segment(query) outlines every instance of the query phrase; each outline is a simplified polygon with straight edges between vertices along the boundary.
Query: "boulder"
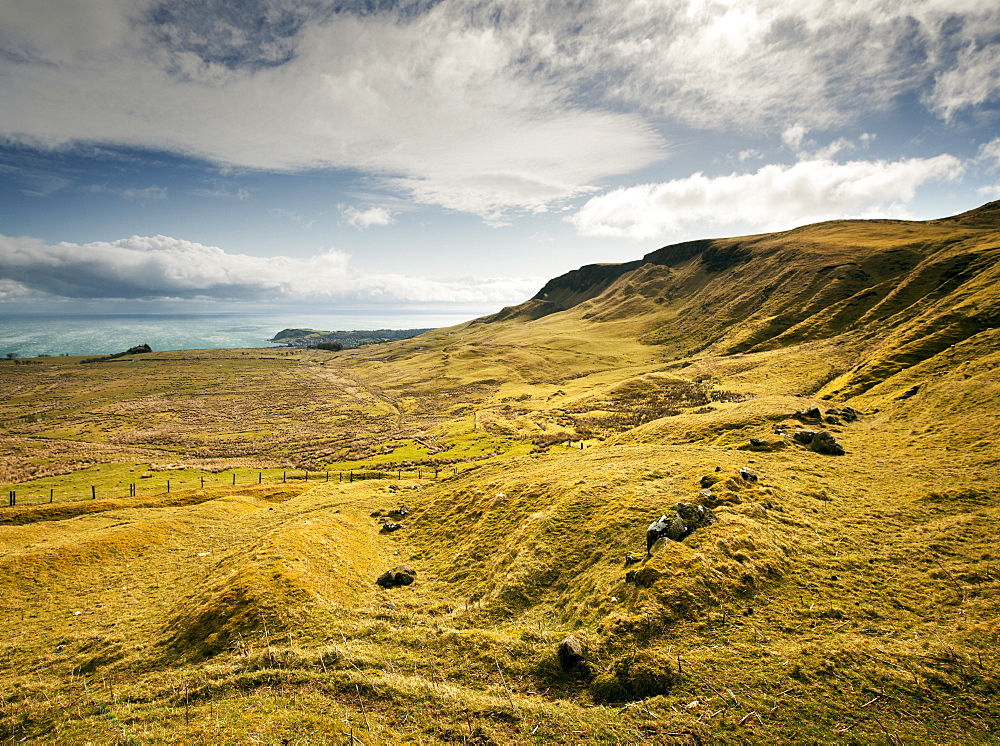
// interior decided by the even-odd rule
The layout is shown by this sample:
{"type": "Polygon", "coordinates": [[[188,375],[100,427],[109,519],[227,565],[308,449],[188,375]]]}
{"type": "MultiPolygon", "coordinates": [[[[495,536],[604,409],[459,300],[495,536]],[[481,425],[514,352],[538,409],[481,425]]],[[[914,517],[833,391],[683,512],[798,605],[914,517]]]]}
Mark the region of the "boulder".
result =
{"type": "Polygon", "coordinates": [[[800,419],[817,421],[822,420],[823,415],[819,407],[814,405],[804,409],[796,411],[796,416],[800,419]]]}
{"type": "Polygon", "coordinates": [[[747,467],[741,467],[739,470],[739,475],[745,480],[749,482],[758,482],[758,475],[751,469],[747,467]]]}
{"type": "Polygon", "coordinates": [[[803,429],[795,432],[793,436],[794,441],[803,445],[810,445],[817,434],[817,431],[803,429]]]}
{"type": "Polygon", "coordinates": [[[831,455],[845,455],[845,450],[842,445],[837,442],[833,435],[827,431],[820,431],[815,434],[809,446],[810,450],[820,454],[831,455]]]}
{"type": "Polygon", "coordinates": [[[585,646],[579,639],[572,635],[568,635],[559,645],[557,653],[560,666],[563,671],[572,671],[585,662],[585,646]]]}
{"type": "Polygon", "coordinates": [[[392,519],[399,520],[408,516],[410,513],[409,507],[404,504],[398,508],[389,511],[387,515],[392,519]]]}
{"type": "Polygon", "coordinates": [[[402,528],[401,524],[392,521],[387,520],[383,524],[379,532],[384,534],[391,533],[398,530],[402,528]]]}
{"type": "Polygon", "coordinates": [[[416,575],[416,571],[404,565],[399,565],[391,570],[387,571],[378,577],[376,583],[384,588],[390,588],[409,585],[413,583],[416,575]]]}
{"type": "Polygon", "coordinates": [[[722,477],[716,474],[709,474],[701,477],[700,482],[700,486],[703,490],[711,487],[721,481],[722,481],[722,477]]]}

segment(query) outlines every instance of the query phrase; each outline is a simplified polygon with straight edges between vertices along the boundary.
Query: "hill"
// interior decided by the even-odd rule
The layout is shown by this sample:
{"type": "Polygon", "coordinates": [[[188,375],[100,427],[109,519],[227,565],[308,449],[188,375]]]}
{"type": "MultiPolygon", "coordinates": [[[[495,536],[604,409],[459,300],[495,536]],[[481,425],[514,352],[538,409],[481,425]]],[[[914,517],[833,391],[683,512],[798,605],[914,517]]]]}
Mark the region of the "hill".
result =
{"type": "Polygon", "coordinates": [[[999,727],[1000,580],[991,528],[1000,512],[995,431],[1000,408],[999,202],[961,215],[936,221],[833,221],[780,233],[669,245],[628,264],[587,266],[550,281],[532,300],[485,318],[411,339],[331,355],[299,349],[162,353],[95,367],[52,358],[28,367],[0,363],[0,468],[19,504],[0,509],[0,618],[11,633],[0,644],[5,696],[0,722],[12,738],[54,741],[385,743],[872,743],[996,741],[999,727]],[[416,572],[412,584],[384,589],[375,579],[401,563],[416,572]],[[360,467],[377,467],[396,479],[338,481],[360,467]],[[669,540],[648,545],[647,528],[661,516],[669,540]]]}

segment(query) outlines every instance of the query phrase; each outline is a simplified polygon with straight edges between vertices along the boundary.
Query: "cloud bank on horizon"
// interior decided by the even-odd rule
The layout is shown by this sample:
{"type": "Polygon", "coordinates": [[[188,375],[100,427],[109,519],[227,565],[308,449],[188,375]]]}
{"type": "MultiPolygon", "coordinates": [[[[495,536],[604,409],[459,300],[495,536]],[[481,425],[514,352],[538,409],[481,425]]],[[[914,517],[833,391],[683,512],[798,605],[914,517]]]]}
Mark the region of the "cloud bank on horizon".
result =
{"type": "MultiPolygon", "coordinates": [[[[969,0],[906,0],[866,3],[808,0],[585,0],[571,4],[533,0],[354,0],[212,0],[196,5],[154,0],[100,0],[68,5],[60,0],[10,0],[0,6],[0,176],[26,208],[0,224],[0,232],[31,237],[0,239],[0,300],[27,297],[274,297],[384,297],[517,301],[532,293],[521,280],[497,281],[492,269],[525,263],[533,274],[549,270],[526,235],[544,235],[564,248],[553,267],[582,242],[617,258],[638,240],[664,243],[719,231],[751,233],[839,217],[937,217],[1000,195],[1000,138],[996,138],[1000,82],[1000,6],[969,0]],[[257,255],[203,245],[191,231],[211,234],[225,209],[205,207],[202,224],[178,218],[182,199],[245,208],[248,224],[294,220],[299,257],[258,230],[257,255]],[[414,273],[352,269],[346,258],[381,251],[366,235],[426,235],[424,264],[437,277],[460,262],[482,280],[427,280],[414,273]],[[310,190],[328,192],[307,216],[268,196],[269,177],[287,187],[308,176],[310,190]],[[107,228],[80,229],[83,208],[119,198],[107,228]],[[511,230],[511,246],[502,259],[476,246],[496,243],[486,232],[511,230]],[[165,154],[187,160],[169,174],[180,186],[166,186],[165,154]],[[106,236],[118,224],[156,238],[106,236]],[[194,184],[190,163],[207,164],[212,176],[194,184]],[[101,176],[87,171],[97,162],[112,164],[101,176]]],[[[412,250],[391,255],[401,266],[417,267],[412,250]]]]}

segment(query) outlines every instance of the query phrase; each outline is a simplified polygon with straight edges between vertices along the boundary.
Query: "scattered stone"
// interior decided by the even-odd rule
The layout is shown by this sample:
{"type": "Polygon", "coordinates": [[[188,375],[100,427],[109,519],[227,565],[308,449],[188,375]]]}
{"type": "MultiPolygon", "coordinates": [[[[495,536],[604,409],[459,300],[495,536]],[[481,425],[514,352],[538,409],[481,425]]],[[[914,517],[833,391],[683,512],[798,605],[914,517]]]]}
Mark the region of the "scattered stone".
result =
{"type": "Polygon", "coordinates": [[[633,553],[626,553],[624,561],[624,567],[628,567],[634,564],[638,563],[642,561],[641,557],[633,553]]]}
{"type": "Polygon", "coordinates": [[[404,504],[399,507],[399,508],[389,511],[387,515],[391,518],[398,520],[404,518],[410,514],[409,508],[404,504]]]}
{"type": "Polygon", "coordinates": [[[391,533],[400,529],[404,526],[400,524],[392,521],[386,520],[381,527],[380,532],[384,534],[391,533]]]}
{"type": "Polygon", "coordinates": [[[751,447],[758,448],[765,448],[769,445],[767,441],[763,439],[757,438],[750,438],[749,442],[751,447]]]}
{"type": "Polygon", "coordinates": [[[833,415],[828,415],[824,418],[824,422],[829,425],[840,426],[844,424],[842,420],[838,417],[833,415]]]}
{"type": "Polygon", "coordinates": [[[697,503],[677,503],[669,513],[663,515],[648,526],[646,535],[647,545],[647,555],[652,556],[654,546],[663,539],[671,541],[681,541],[697,529],[706,526],[712,525],[717,522],[717,518],[711,509],[697,503]]]}
{"type": "Polygon", "coordinates": [[[841,444],[837,442],[833,435],[827,431],[820,431],[815,434],[809,446],[810,450],[820,454],[831,455],[845,455],[845,450],[841,444]]]}
{"type": "Polygon", "coordinates": [[[581,641],[573,635],[568,635],[559,645],[557,653],[560,666],[563,671],[572,671],[585,662],[585,647],[581,641]]]}
{"type": "Polygon", "coordinates": [[[386,602],[388,603],[383,604],[383,607],[390,610],[395,610],[398,608],[397,605],[391,602],[386,602]]]}
{"type": "Polygon", "coordinates": [[[851,407],[844,407],[841,411],[839,416],[847,422],[857,422],[860,418],[860,412],[859,412],[851,407]]]}
{"type": "Polygon", "coordinates": [[[380,575],[376,581],[377,584],[384,588],[390,588],[409,585],[413,583],[416,575],[416,571],[404,565],[401,565],[380,575]]]}
{"type": "Polygon", "coordinates": [[[758,475],[751,469],[747,467],[741,467],[739,470],[739,475],[745,480],[751,482],[758,482],[758,475]]]}
{"type": "Polygon", "coordinates": [[[796,416],[801,419],[818,421],[822,419],[822,413],[818,406],[813,405],[805,409],[796,411],[796,416]]]}
{"type": "Polygon", "coordinates": [[[711,487],[721,481],[721,477],[714,475],[706,475],[700,478],[700,486],[703,490],[711,487]]]}
{"type": "Polygon", "coordinates": [[[369,515],[374,518],[376,517],[380,517],[382,515],[381,511],[376,510],[369,515]]]}
{"type": "Polygon", "coordinates": [[[817,431],[804,429],[796,431],[793,435],[794,442],[809,446],[817,434],[817,431]]]}

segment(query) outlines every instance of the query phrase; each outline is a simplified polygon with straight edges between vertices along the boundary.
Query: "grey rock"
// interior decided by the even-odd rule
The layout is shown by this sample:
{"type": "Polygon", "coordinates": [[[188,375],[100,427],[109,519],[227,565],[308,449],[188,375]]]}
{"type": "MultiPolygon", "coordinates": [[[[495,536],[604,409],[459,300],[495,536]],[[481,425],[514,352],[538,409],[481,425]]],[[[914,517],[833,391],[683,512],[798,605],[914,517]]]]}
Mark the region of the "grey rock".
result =
{"type": "Polygon", "coordinates": [[[793,438],[795,442],[805,445],[810,445],[817,433],[816,431],[804,429],[796,431],[793,435],[793,438]]]}
{"type": "Polygon", "coordinates": [[[380,533],[391,533],[400,529],[403,527],[401,524],[391,521],[385,521],[380,529],[380,533]]]}
{"type": "Polygon", "coordinates": [[[758,482],[758,475],[751,469],[747,467],[742,467],[738,470],[740,475],[745,481],[752,482],[758,482]]]}
{"type": "Polygon", "coordinates": [[[805,409],[796,411],[796,415],[801,419],[814,420],[818,421],[822,419],[822,411],[815,405],[805,409]]]}
{"type": "Polygon", "coordinates": [[[579,639],[572,635],[568,635],[559,645],[557,653],[560,666],[563,671],[571,671],[575,669],[585,662],[585,646],[579,639]]]}
{"type": "Polygon", "coordinates": [[[399,508],[389,511],[387,515],[391,518],[398,520],[407,517],[410,513],[409,507],[404,504],[399,507],[399,508]]]}
{"type": "Polygon", "coordinates": [[[663,540],[676,541],[681,541],[698,528],[711,525],[717,522],[717,518],[711,509],[697,503],[677,503],[671,512],[663,515],[648,526],[646,535],[647,547],[647,554],[652,556],[654,547],[663,540]]]}
{"type": "Polygon", "coordinates": [[[845,455],[845,450],[841,444],[837,442],[833,435],[826,431],[821,431],[816,433],[809,446],[811,450],[817,453],[828,455],[845,455]]]}

